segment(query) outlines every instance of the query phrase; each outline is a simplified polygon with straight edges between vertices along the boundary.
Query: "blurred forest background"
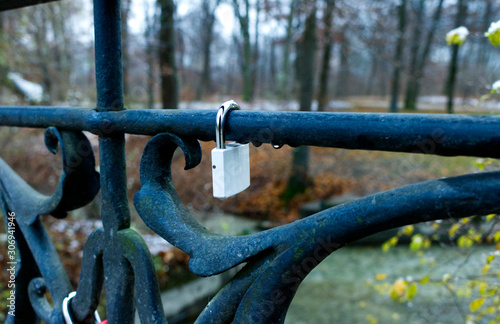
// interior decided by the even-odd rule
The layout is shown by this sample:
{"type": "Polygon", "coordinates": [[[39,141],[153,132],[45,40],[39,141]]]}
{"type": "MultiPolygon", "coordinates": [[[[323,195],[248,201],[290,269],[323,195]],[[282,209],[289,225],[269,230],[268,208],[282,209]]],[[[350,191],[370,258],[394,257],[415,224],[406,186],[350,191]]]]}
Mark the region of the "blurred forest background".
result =
{"type": "MultiPolygon", "coordinates": [[[[195,101],[219,101],[230,96],[243,101],[267,100],[298,101],[300,90],[311,92],[315,100],[311,107],[302,101],[301,109],[332,110],[346,105],[330,101],[369,96],[385,100],[385,105],[393,111],[419,108],[416,102],[443,104],[454,65],[458,70],[454,94],[473,106],[500,76],[499,51],[490,45],[484,34],[491,22],[498,19],[499,3],[492,0],[459,0],[331,1],[221,0],[176,1],[170,0],[123,0],[122,7],[124,85],[127,107],[140,108],[176,108],[195,101]],[[444,40],[447,31],[462,25],[468,27],[470,34],[454,60],[454,46],[448,46],[444,40]]],[[[0,84],[2,105],[27,101],[49,104],[67,104],[92,107],[95,101],[95,84],[91,1],[71,0],[0,13],[0,84]],[[43,95],[25,95],[15,78],[19,78],[42,85],[43,95]]],[[[291,102],[273,109],[298,109],[291,102]]]]}
{"type": "MultiPolygon", "coordinates": [[[[497,114],[500,108],[499,95],[490,94],[494,81],[500,79],[500,53],[484,35],[491,23],[500,19],[500,2],[491,0],[334,0],[122,0],[123,77],[126,108],[215,109],[224,101],[235,98],[244,109],[281,110],[497,114]],[[444,39],[448,31],[465,25],[470,33],[463,45],[448,45],[444,39]]],[[[500,216],[477,216],[457,222],[452,220],[397,230],[357,247],[347,247],[326,260],[304,282],[292,306],[286,323],[408,323],[500,323],[500,299],[498,279],[500,240],[500,216]],[[394,247],[398,241],[405,241],[411,247],[394,247]]],[[[250,148],[251,186],[242,193],[223,201],[212,198],[210,152],[215,143],[201,143],[204,155],[199,167],[183,172],[183,155],[174,155],[174,183],[184,204],[205,227],[225,234],[242,235],[299,219],[325,208],[383,190],[437,178],[500,168],[497,160],[322,148],[274,148],[269,145],[250,148]],[[232,215],[246,216],[245,221],[232,215]]],[[[0,13],[0,105],[55,105],[94,108],[96,100],[92,7],[91,0],[66,0],[0,13]]],[[[39,192],[52,193],[61,170],[60,156],[54,156],[44,147],[43,130],[1,127],[0,132],[0,156],[39,192]]],[[[187,256],[149,231],[135,212],[131,199],[140,188],[139,173],[140,157],[149,137],[126,135],[127,177],[133,228],[141,232],[153,256],[162,290],[193,279],[187,272],[187,256]]],[[[100,197],[89,206],[73,212],[64,220],[42,217],[74,285],[78,284],[82,251],[86,239],[93,229],[100,227],[100,197]]],[[[99,160],[98,139],[94,134],[86,133],[99,160]]],[[[5,265],[6,246],[0,243],[0,264],[5,265]]],[[[7,291],[0,278],[0,296],[7,291]]],[[[0,304],[0,322],[5,311],[0,304]]],[[[104,318],[105,310],[102,304],[99,310],[104,318]]]]}

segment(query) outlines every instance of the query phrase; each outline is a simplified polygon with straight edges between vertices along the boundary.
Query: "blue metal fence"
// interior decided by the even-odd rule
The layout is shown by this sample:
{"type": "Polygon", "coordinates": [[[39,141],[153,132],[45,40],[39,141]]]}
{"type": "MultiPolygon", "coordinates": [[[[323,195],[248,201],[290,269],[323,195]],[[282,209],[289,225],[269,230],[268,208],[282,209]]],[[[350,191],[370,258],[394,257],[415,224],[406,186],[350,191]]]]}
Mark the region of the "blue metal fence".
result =
{"type": "MultiPolygon", "coordinates": [[[[49,151],[61,150],[63,169],[56,190],[51,197],[40,194],[20,178],[4,161],[0,158],[0,200],[4,214],[12,228],[18,250],[15,281],[15,316],[7,317],[7,323],[66,323],[68,315],[74,323],[93,323],[102,288],[106,291],[107,318],[109,323],[132,323],[137,308],[142,323],[165,323],[156,274],[151,256],[141,236],[130,228],[125,168],[124,133],[154,135],[145,148],[140,168],[141,190],[135,195],[134,204],[140,216],[151,229],[190,256],[190,271],[202,276],[216,275],[244,262],[244,267],[210,302],[196,323],[282,323],[291,300],[304,277],[327,256],[345,244],[383,230],[424,221],[500,212],[500,172],[480,173],[416,184],[380,193],[329,209],[296,222],[251,235],[234,237],[211,233],[196,222],[180,201],[172,182],[170,164],[174,150],[179,147],[183,150],[187,168],[195,168],[201,160],[201,149],[198,141],[215,141],[215,111],[123,110],[119,0],[94,0],[96,70],[98,103],[95,109],[55,107],[0,107],[0,126],[46,128],[45,141],[49,151]],[[73,289],[54,247],[39,218],[45,214],[64,219],[66,212],[90,203],[101,190],[103,227],[90,234],[84,247],[80,281],[74,297],[66,299],[73,289]],[[96,172],[92,147],[82,131],[87,131],[99,135],[100,173],[96,172]],[[50,292],[51,304],[46,299],[46,291],[50,292]],[[67,306],[68,313],[64,317],[63,304],[67,306]]],[[[243,143],[299,146],[305,145],[353,149],[376,150],[454,156],[500,157],[500,117],[455,115],[285,112],[234,111],[227,117],[226,138],[243,143]]],[[[41,1],[3,1],[0,10],[35,4],[41,1]]]]}

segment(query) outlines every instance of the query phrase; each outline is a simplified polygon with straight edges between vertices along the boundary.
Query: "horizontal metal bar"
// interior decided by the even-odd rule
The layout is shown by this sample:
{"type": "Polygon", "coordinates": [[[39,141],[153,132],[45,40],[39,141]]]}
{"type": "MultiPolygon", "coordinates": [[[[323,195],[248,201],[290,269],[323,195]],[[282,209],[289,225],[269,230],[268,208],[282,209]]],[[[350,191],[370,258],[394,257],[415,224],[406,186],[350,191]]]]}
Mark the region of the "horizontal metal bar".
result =
{"type": "Polygon", "coordinates": [[[4,11],[14,9],[45,3],[57,1],[60,1],[58,0],[0,0],[0,11],[4,11]]]}
{"type": "MultiPolygon", "coordinates": [[[[227,139],[242,142],[251,142],[257,146],[263,143],[269,143],[279,146],[286,144],[293,146],[305,145],[337,148],[405,152],[452,156],[470,156],[500,158],[500,116],[413,114],[351,113],[255,111],[232,111],[227,117],[225,129],[227,139]]],[[[215,127],[217,110],[130,110],[114,112],[97,112],[93,110],[80,108],[24,107],[0,107],[0,125],[43,128],[51,126],[72,130],[86,130],[101,136],[123,133],[153,135],[163,132],[169,132],[182,136],[193,137],[205,141],[215,141],[215,127]]]]}

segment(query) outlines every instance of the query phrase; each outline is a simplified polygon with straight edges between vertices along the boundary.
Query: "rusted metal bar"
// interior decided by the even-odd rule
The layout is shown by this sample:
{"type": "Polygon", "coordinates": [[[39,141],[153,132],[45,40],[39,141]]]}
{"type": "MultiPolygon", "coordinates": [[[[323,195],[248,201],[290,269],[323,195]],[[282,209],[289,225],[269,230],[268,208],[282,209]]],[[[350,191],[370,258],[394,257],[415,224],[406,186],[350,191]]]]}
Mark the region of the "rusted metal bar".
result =
{"type": "MultiPolygon", "coordinates": [[[[293,146],[306,145],[350,149],[373,150],[429,154],[448,156],[470,156],[500,158],[500,116],[472,115],[401,114],[353,113],[234,111],[228,118],[225,130],[227,139],[242,142],[251,142],[257,146],[263,143],[269,143],[280,146],[286,144],[293,146]]],[[[0,126],[45,127],[53,126],[71,130],[86,130],[98,135],[111,135],[121,133],[152,135],[164,132],[195,138],[205,141],[215,141],[214,129],[217,111],[178,110],[127,110],[116,112],[97,112],[93,110],[79,108],[24,107],[0,107],[0,126]]]]}

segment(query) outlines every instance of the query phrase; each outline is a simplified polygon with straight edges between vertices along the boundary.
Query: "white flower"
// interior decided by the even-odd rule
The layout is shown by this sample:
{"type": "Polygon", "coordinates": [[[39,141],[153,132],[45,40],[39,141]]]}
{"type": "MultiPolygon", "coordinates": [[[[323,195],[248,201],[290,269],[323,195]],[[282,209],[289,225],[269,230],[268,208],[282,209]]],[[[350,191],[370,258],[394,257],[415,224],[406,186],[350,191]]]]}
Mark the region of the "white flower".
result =
{"type": "Polygon", "coordinates": [[[500,31],[500,19],[499,21],[491,23],[490,27],[489,28],[487,33],[490,34],[494,33],[498,31],[500,31]]]}
{"type": "Polygon", "coordinates": [[[450,31],[446,34],[446,41],[448,45],[462,45],[465,41],[468,35],[469,35],[469,31],[466,27],[462,26],[459,27],[454,29],[450,31]]]}
{"type": "Polygon", "coordinates": [[[500,93],[500,80],[497,80],[497,81],[493,83],[492,88],[492,93],[500,93]]]}
{"type": "Polygon", "coordinates": [[[491,24],[488,30],[485,34],[486,38],[487,36],[488,38],[492,44],[492,45],[497,46],[500,44],[500,19],[499,21],[491,23],[491,24]]]}

